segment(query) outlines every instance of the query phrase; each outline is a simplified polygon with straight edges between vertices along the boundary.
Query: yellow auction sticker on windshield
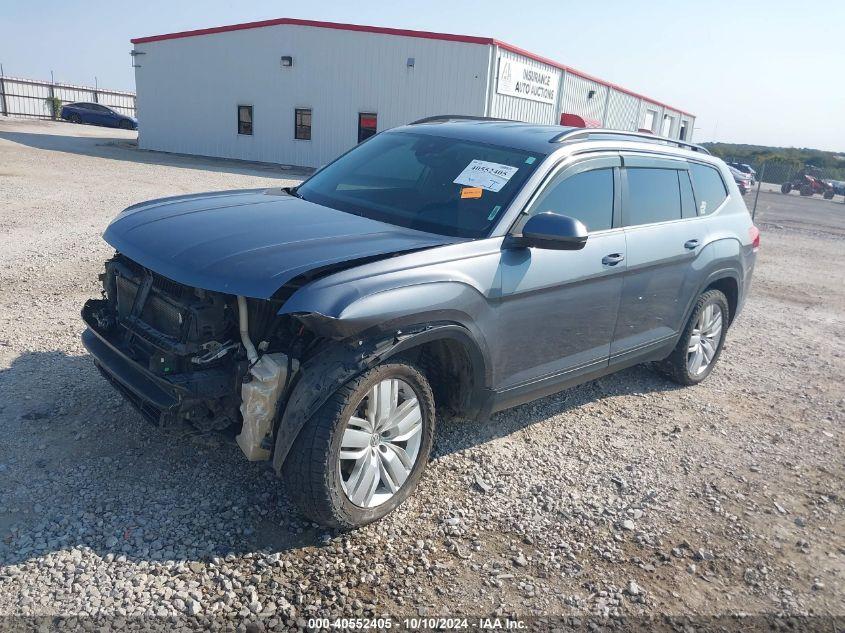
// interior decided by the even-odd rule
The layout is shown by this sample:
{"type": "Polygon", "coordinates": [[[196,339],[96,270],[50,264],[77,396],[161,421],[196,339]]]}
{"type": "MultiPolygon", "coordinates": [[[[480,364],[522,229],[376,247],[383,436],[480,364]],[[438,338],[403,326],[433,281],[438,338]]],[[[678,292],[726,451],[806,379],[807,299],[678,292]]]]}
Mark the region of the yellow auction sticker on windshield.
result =
{"type": "Polygon", "coordinates": [[[479,187],[463,187],[460,192],[460,197],[463,199],[474,199],[481,198],[483,193],[483,189],[479,187]]]}

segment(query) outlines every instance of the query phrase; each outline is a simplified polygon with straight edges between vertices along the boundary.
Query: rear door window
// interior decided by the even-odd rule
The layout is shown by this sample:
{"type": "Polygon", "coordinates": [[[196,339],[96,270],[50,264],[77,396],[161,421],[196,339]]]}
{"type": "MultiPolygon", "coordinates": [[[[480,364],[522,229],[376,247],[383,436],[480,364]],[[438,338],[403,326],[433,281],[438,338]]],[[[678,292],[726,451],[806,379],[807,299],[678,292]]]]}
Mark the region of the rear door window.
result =
{"type": "Polygon", "coordinates": [[[630,167],[626,169],[627,185],[627,195],[623,209],[624,224],[631,226],[681,219],[681,199],[678,170],[672,169],[646,168],[630,167]]]}
{"type": "Polygon", "coordinates": [[[716,210],[724,201],[727,197],[727,190],[720,174],[715,168],[698,163],[690,163],[690,171],[698,204],[698,211],[699,215],[709,214],[716,210]]]}

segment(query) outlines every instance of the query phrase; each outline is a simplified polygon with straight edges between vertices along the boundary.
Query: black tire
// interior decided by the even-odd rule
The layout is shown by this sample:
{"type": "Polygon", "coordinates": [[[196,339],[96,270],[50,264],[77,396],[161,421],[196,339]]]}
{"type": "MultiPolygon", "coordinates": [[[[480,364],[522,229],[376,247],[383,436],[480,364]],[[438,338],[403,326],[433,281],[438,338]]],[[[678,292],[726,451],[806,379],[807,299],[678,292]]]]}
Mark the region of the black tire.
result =
{"type": "Polygon", "coordinates": [[[726,297],[721,291],[713,289],[703,293],[697,301],[681,336],[674,350],[667,358],[654,364],[654,368],[660,373],[672,381],[685,386],[695,385],[706,379],[717,363],[723,347],[728,328],[729,318],[729,305],[726,297]],[[692,375],[689,370],[687,360],[691,336],[695,325],[703,309],[713,303],[721,311],[722,321],[721,335],[713,358],[702,374],[692,375]]]}
{"type": "Polygon", "coordinates": [[[80,124],[81,123],[81,119],[79,115],[77,114],[71,114],[68,120],[72,123],[76,124],[80,124]]]}
{"type": "Polygon", "coordinates": [[[812,196],[814,193],[813,188],[811,185],[807,184],[808,185],[803,185],[800,190],[800,195],[803,196],[812,196]]]}
{"type": "Polygon", "coordinates": [[[293,445],[282,468],[282,474],[289,496],[303,514],[315,522],[330,528],[350,529],[362,526],[382,518],[401,504],[415,488],[427,464],[432,446],[435,426],[435,406],[431,387],[422,372],[408,362],[394,361],[375,367],[338,389],[305,425],[293,445]],[[422,436],[416,461],[407,479],[393,496],[382,504],[371,508],[364,508],[353,504],[343,491],[338,464],[341,439],[348,420],[372,386],[388,378],[399,378],[409,385],[416,395],[422,414],[422,436]]]}
{"type": "Polygon", "coordinates": [[[823,199],[829,200],[833,199],[834,195],[835,195],[833,191],[825,191],[823,195],[823,199]]]}
{"type": "Polygon", "coordinates": [[[788,194],[792,190],[792,186],[791,183],[786,182],[788,183],[783,183],[781,186],[781,192],[784,194],[788,194]]]}

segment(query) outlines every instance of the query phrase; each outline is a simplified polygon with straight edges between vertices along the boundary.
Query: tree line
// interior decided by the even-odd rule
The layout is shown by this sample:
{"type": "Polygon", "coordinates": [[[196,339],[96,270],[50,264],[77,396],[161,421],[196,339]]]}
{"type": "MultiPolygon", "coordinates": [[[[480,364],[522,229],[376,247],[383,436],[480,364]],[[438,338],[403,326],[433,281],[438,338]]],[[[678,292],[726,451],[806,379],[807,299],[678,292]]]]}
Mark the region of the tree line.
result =
{"type": "Polygon", "coordinates": [[[776,170],[780,172],[786,170],[797,171],[808,165],[819,169],[824,177],[832,179],[845,180],[845,154],[807,148],[777,147],[758,145],[710,142],[701,144],[713,154],[725,160],[749,164],[759,173],[765,168],[771,173],[776,170]]]}

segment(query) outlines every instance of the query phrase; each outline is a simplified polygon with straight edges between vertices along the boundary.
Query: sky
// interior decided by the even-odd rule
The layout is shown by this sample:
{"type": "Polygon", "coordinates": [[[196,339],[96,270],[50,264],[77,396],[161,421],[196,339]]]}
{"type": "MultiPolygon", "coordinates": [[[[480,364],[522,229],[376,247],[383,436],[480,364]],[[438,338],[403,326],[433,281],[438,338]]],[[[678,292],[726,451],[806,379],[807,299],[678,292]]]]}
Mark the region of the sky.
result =
{"type": "Polygon", "coordinates": [[[1,0],[0,5],[0,61],[7,76],[49,79],[52,71],[56,82],[99,85],[106,88],[134,90],[129,39],[135,37],[281,17],[311,19],[494,37],[623,86],[697,115],[693,140],[817,148],[845,153],[845,0],[745,0],[533,1],[395,0],[282,2],[267,0],[181,2],[177,0],[40,0],[36,3],[1,0]]]}

